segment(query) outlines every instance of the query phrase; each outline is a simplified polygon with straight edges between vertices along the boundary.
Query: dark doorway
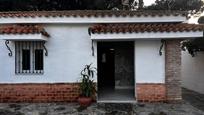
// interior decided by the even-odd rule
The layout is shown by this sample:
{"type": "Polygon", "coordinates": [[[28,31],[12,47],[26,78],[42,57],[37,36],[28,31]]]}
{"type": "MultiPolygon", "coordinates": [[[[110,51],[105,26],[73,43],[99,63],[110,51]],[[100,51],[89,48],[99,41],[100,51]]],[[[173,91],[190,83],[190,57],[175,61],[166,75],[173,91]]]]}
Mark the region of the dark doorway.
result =
{"type": "Polygon", "coordinates": [[[97,53],[98,61],[98,98],[102,99],[103,98],[108,99],[105,97],[111,97],[110,100],[115,100],[118,95],[118,99],[121,99],[121,96],[125,97],[128,101],[128,99],[135,99],[134,96],[134,42],[124,41],[120,42],[97,42],[97,49],[98,55],[97,53]],[[130,86],[133,89],[129,89],[130,86]],[[128,96],[132,98],[126,98],[128,96]],[[129,93],[126,95],[127,91],[129,93]]]}
{"type": "Polygon", "coordinates": [[[99,78],[98,76],[99,83],[98,81],[99,90],[101,89],[99,88],[104,88],[109,87],[107,88],[113,89],[115,85],[115,77],[114,70],[115,66],[114,65],[115,61],[114,58],[115,52],[113,47],[110,46],[112,45],[106,44],[105,45],[102,43],[98,43],[98,74],[99,78]]]}

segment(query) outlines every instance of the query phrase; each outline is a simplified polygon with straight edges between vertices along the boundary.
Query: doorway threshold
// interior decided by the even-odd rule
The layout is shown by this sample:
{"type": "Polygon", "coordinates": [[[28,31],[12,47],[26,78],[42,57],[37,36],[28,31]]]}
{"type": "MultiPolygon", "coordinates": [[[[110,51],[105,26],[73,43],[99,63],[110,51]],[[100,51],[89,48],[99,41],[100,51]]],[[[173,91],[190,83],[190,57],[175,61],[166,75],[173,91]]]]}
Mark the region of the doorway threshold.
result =
{"type": "Polygon", "coordinates": [[[99,90],[97,98],[97,102],[100,103],[136,103],[137,101],[134,95],[134,89],[112,89],[106,88],[102,90],[99,90]]]}
{"type": "Polygon", "coordinates": [[[97,100],[97,103],[117,103],[115,104],[120,103],[129,103],[134,104],[138,102],[135,100],[123,100],[125,101],[121,100],[97,100]]]}

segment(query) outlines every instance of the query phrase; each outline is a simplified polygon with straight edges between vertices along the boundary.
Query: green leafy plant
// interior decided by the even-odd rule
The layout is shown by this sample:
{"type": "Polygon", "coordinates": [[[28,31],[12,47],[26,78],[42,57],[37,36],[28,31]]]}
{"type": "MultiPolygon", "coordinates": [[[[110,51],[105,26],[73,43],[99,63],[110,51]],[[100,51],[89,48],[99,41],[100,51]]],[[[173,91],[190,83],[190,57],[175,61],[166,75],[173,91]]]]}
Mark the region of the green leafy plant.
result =
{"type": "Polygon", "coordinates": [[[96,87],[94,81],[94,77],[96,74],[96,68],[91,66],[93,65],[91,64],[87,65],[86,64],[84,68],[81,72],[81,81],[80,86],[81,96],[86,97],[90,97],[94,95],[96,91],[96,87]]]}
{"type": "Polygon", "coordinates": [[[204,40],[203,38],[196,38],[198,39],[185,40],[181,42],[181,48],[184,52],[185,51],[187,50],[189,53],[189,55],[190,53],[193,58],[195,56],[197,52],[204,51],[204,46],[203,48],[204,40]]]}

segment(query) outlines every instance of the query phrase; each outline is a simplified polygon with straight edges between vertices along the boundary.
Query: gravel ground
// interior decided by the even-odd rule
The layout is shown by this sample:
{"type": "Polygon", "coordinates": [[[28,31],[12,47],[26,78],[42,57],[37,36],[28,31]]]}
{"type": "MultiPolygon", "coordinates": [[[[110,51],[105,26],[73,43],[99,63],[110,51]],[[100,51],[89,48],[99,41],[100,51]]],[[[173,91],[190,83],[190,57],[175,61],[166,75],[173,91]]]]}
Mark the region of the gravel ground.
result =
{"type": "Polygon", "coordinates": [[[78,104],[76,103],[62,103],[64,104],[56,103],[48,103],[28,104],[14,104],[16,103],[10,104],[2,104],[1,102],[0,107],[0,115],[204,115],[204,112],[194,107],[187,103],[179,104],[139,104],[141,105],[135,104],[97,104],[95,103],[86,109],[80,108],[78,104]]]}
{"type": "Polygon", "coordinates": [[[167,104],[163,103],[151,104],[100,104],[94,103],[89,107],[85,109],[86,108],[82,108],[76,103],[0,103],[0,115],[204,115],[204,95],[192,91],[190,90],[184,89],[182,90],[183,94],[183,99],[184,99],[183,103],[177,104],[167,104]]]}

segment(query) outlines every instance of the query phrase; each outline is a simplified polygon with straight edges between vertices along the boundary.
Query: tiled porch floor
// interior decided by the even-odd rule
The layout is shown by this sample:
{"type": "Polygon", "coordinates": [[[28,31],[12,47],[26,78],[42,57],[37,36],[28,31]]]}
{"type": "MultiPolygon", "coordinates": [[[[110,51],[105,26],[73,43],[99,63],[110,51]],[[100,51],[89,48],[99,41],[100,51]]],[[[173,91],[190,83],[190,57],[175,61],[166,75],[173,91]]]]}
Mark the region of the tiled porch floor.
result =
{"type": "Polygon", "coordinates": [[[111,89],[105,88],[107,89],[100,90],[98,93],[98,101],[96,102],[106,102],[106,101],[110,103],[110,102],[119,103],[132,103],[136,102],[136,100],[134,96],[134,89],[111,89]]]}

